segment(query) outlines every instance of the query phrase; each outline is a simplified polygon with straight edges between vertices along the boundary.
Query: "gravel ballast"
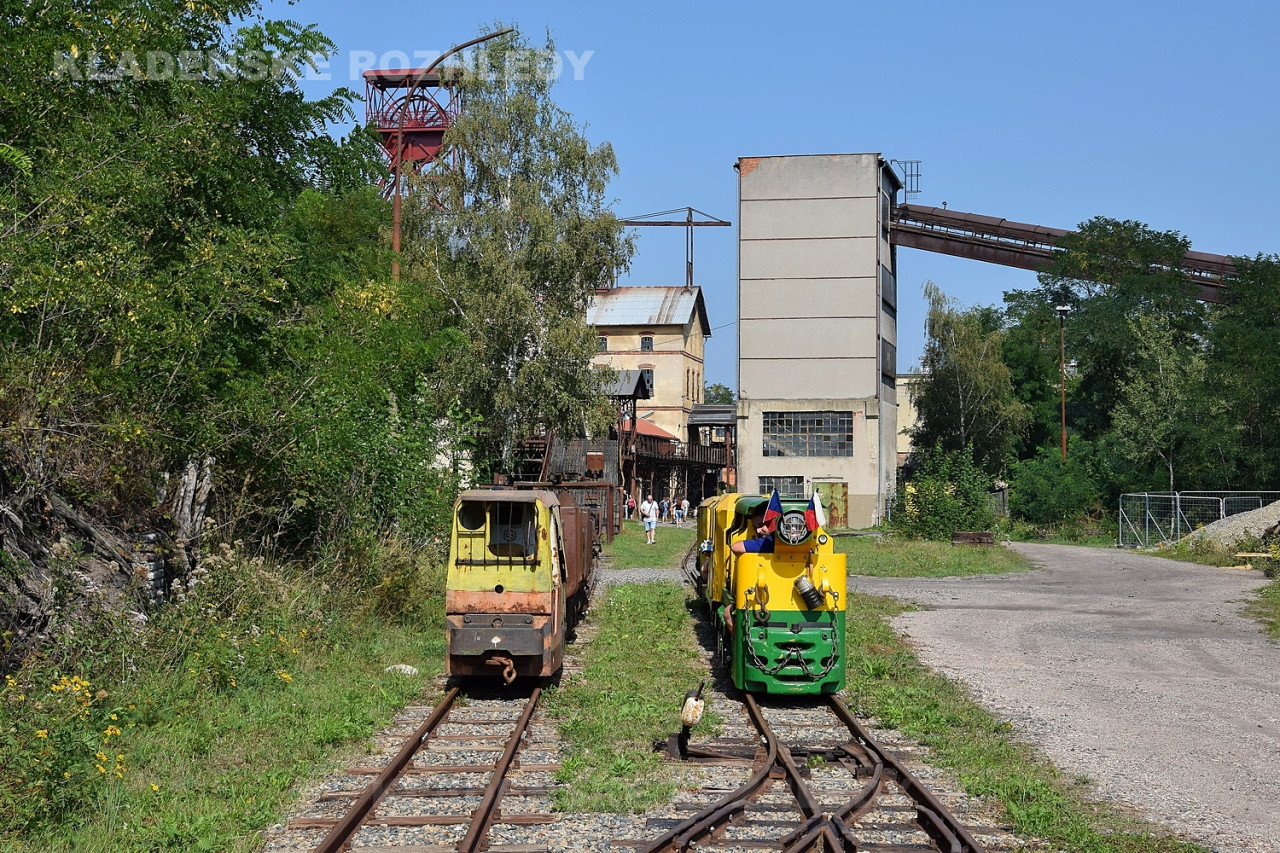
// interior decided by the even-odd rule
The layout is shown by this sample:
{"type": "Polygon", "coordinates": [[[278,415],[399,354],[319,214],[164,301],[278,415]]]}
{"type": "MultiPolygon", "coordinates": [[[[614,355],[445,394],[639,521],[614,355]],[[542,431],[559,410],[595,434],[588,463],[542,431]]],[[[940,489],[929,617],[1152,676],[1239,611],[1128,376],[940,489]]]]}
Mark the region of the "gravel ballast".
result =
{"type": "Polygon", "coordinates": [[[897,616],[893,626],[906,633],[926,664],[967,685],[981,704],[1012,722],[1019,736],[1038,747],[1063,771],[1092,778],[1100,796],[1135,807],[1153,819],[1220,853],[1280,853],[1280,645],[1270,642],[1254,623],[1238,615],[1244,601],[1267,581],[1260,573],[1201,566],[1121,551],[1049,545],[1014,544],[1041,569],[1026,573],[936,579],[850,578],[850,590],[895,596],[930,608],[897,616]]]}

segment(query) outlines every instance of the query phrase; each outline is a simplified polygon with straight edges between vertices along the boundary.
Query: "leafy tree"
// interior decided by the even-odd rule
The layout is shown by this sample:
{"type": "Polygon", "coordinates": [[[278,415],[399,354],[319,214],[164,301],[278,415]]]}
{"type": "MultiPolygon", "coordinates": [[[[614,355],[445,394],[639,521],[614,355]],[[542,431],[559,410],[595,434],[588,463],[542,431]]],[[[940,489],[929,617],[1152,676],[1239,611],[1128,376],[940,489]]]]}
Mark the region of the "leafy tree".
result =
{"type": "Polygon", "coordinates": [[[704,384],[704,390],[703,401],[710,404],[732,404],[736,402],[736,398],[734,390],[723,384],[717,383],[713,384],[704,384]]]}
{"type": "Polygon", "coordinates": [[[1139,345],[1130,321],[1142,315],[1160,315],[1167,318],[1175,346],[1191,346],[1205,332],[1205,312],[1180,265],[1191,243],[1176,231],[1158,232],[1141,223],[1097,217],[1081,224],[1077,232],[1060,239],[1052,267],[1039,275],[1040,287],[1033,291],[1007,294],[1024,317],[1038,317],[1041,324],[1059,304],[1073,308],[1066,322],[1067,356],[1078,362],[1078,379],[1068,404],[1070,424],[1091,440],[1107,433],[1130,359],[1139,345]]]}
{"type": "Polygon", "coordinates": [[[1205,360],[1202,352],[1195,348],[1175,345],[1173,329],[1167,317],[1160,315],[1140,315],[1130,320],[1135,349],[1127,373],[1121,381],[1112,418],[1118,449],[1126,461],[1139,466],[1157,459],[1167,476],[1168,490],[1175,490],[1176,471],[1189,429],[1197,414],[1192,395],[1198,390],[1204,378],[1205,360]]]}
{"type": "Polygon", "coordinates": [[[607,407],[601,395],[603,374],[589,367],[596,336],[585,320],[585,309],[593,289],[614,279],[630,260],[631,243],[605,205],[605,185],[618,168],[610,145],[593,146],[551,96],[553,44],[535,52],[523,39],[511,34],[488,42],[474,69],[464,77],[467,111],[446,134],[446,145],[458,155],[459,166],[423,183],[406,217],[406,274],[442,303],[446,322],[458,328],[462,344],[441,377],[441,395],[460,402],[481,418],[476,439],[482,467],[511,468],[516,445],[536,429],[547,426],[568,435],[605,425],[607,407]]]}
{"type": "MultiPolygon", "coordinates": [[[[1059,445],[1061,428],[1061,360],[1059,319],[1053,307],[1022,293],[1007,293],[1001,352],[1001,359],[1009,369],[1015,398],[1022,403],[1027,414],[1027,425],[1017,452],[1019,458],[1032,458],[1039,447],[1059,445]]],[[[1078,378],[1074,370],[1067,377],[1068,412],[1073,410],[1078,378]]]]}
{"type": "Polygon", "coordinates": [[[990,473],[1000,470],[1028,421],[1024,406],[1014,395],[1009,368],[1001,361],[1002,336],[997,311],[986,307],[962,311],[933,282],[927,282],[924,289],[928,305],[925,350],[921,359],[922,377],[912,388],[912,401],[918,411],[918,424],[911,434],[916,447],[940,446],[946,450],[959,451],[970,448],[981,466],[990,473]]]}
{"type": "Polygon", "coordinates": [[[0,143],[0,174],[8,186],[0,184],[0,209],[14,208],[17,203],[17,193],[16,184],[20,178],[30,178],[33,165],[31,160],[26,154],[10,145],[0,143]]]}
{"type": "Polygon", "coordinates": [[[1010,468],[1010,512],[1013,517],[1039,525],[1056,524],[1083,516],[1096,508],[1102,499],[1102,490],[1094,471],[1092,448],[1083,440],[1073,440],[1065,463],[1057,447],[1041,447],[1034,458],[1015,462],[1010,468]]]}
{"type": "Polygon", "coordinates": [[[359,162],[367,147],[334,143],[323,133],[327,122],[350,117],[350,91],[307,102],[298,88],[302,57],[325,54],[333,44],[311,28],[267,20],[233,30],[231,20],[250,20],[257,4],[240,0],[195,4],[166,0],[142,5],[113,0],[87,5],[54,0],[40,5],[5,7],[6,47],[0,61],[0,139],[29,156],[34,167],[21,184],[16,213],[0,230],[0,282],[7,309],[0,318],[0,363],[8,444],[26,479],[57,487],[107,512],[138,504],[151,495],[147,476],[193,453],[226,454],[242,434],[248,402],[239,396],[270,366],[271,338],[284,318],[282,307],[316,295],[281,274],[290,257],[279,226],[300,192],[311,184],[337,185],[337,161],[359,162]],[[171,58],[186,54],[205,62],[215,54],[264,64],[254,73],[176,74],[152,57],[171,58]]]}
{"type": "Polygon", "coordinates": [[[915,538],[945,540],[957,531],[989,530],[995,522],[990,496],[991,478],[974,463],[971,449],[948,450],[939,445],[918,450],[913,455],[913,470],[908,481],[899,484],[891,517],[891,525],[896,531],[915,538]]]}
{"type": "Polygon", "coordinates": [[[1240,276],[1230,283],[1230,295],[1226,304],[1215,308],[1208,338],[1208,386],[1215,391],[1220,414],[1215,410],[1214,435],[1231,446],[1223,452],[1231,456],[1235,464],[1231,484],[1243,488],[1280,489],[1280,462],[1275,449],[1280,446],[1280,328],[1280,255],[1259,255],[1253,258],[1233,258],[1240,276]]]}

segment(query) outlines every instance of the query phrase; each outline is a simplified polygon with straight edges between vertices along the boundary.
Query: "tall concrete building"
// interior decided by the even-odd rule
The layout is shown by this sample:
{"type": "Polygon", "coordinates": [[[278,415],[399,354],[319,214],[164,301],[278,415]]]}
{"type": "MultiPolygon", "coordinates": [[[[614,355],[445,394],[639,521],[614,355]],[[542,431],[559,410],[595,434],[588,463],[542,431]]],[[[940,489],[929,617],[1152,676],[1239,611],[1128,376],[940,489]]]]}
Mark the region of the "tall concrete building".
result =
{"type": "Polygon", "coordinates": [[[901,183],[889,164],[877,154],[742,157],[735,165],[739,175],[739,482],[744,490],[778,488],[783,495],[802,497],[817,489],[835,517],[856,528],[879,521],[896,486],[897,409],[895,388],[897,298],[895,249],[889,241],[890,215],[901,183]]]}

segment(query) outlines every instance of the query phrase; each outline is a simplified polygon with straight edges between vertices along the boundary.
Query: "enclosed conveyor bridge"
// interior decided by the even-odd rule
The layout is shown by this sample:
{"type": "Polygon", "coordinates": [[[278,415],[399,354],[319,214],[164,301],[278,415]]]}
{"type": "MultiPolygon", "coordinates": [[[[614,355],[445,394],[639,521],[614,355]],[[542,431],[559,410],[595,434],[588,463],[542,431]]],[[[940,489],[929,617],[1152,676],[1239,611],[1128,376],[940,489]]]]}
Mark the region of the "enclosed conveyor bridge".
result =
{"type": "MultiPolygon", "coordinates": [[[[904,203],[892,212],[890,236],[892,244],[1018,268],[1039,271],[1049,266],[1055,253],[1063,251],[1056,245],[1061,238],[1074,232],[1062,229],[1016,222],[1001,218],[904,203]]],[[[1211,303],[1223,303],[1230,279],[1237,275],[1236,268],[1227,256],[1191,251],[1185,255],[1181,267],[1187,278],[1199,287],[1197,299],[1211,303]]]]}

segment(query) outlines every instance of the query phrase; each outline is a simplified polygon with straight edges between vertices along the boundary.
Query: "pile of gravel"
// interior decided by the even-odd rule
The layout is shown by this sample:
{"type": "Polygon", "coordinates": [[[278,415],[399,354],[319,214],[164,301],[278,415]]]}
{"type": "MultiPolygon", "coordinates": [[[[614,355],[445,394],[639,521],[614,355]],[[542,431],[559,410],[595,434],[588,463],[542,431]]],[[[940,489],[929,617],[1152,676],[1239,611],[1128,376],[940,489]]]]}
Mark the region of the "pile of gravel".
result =
{"type": "Polygon", "coordinates": [[[1236,547],[1238,543],[1248,538],[1260,538],[1266,529],[1280,522],[1280,500],[1253,511],[1236,514],[1207,525],[1184,537],[1183,541],[1189,543],[1205,540],[1209,540],[1226,548],[1236,547]]]}

